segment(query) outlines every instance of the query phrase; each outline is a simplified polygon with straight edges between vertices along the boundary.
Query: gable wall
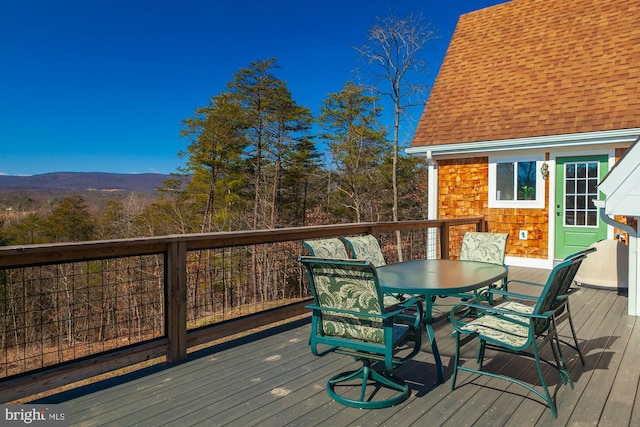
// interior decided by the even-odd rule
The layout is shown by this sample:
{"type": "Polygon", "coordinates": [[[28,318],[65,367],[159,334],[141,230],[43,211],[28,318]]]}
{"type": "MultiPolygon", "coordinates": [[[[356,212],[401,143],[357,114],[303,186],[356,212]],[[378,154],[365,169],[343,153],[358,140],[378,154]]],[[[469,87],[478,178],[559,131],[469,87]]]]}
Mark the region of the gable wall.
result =
{"type": "MultiPolygon", "coordinates": [[[[443,160],[438,160],[438,209],[440,218],[456,218],[477,215],[483,215],[487,218],[489,232],[509,233],[509,238],[507,244],[507,256],[547,259],[548,255],[548,202],[543,209],[488,209],[488,157],[478,157],[465,159],[443,160]],[[528,230],[528,240],[519,240],[519,230],[528,230]]],[[[453,260],[458,258],[463,231],[456,232],[452,230],[450,255],[453,260]]],[[[548,181],[545,182],[545,194],[549,194],[548,181]]]]}

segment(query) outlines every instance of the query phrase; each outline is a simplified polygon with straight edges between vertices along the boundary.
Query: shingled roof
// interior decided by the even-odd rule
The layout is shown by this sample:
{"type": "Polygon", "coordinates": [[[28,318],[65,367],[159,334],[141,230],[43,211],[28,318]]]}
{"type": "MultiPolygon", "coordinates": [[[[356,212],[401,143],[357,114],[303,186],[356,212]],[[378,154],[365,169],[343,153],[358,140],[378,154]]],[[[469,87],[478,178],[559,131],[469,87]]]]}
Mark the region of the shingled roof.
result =
{"type": "Polygon", "coordinates": [[[412,142],[412,147],[456,143],[487,141],[634,128],[640,128],[640,2],[627,0],[513,0],[505,3],[463,15],[460,19],[412,142]]]}

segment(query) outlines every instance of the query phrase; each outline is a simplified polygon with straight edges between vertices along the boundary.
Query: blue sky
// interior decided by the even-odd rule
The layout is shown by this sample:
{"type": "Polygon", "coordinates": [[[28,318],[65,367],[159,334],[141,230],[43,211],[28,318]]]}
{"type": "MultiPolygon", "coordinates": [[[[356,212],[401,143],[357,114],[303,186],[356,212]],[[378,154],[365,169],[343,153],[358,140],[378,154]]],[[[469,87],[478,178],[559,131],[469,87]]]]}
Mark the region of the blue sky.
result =
{"type": "Polygon", "coordinates": [[[303,0],[172,0],[19,0],[0,3],[0,174],[25,175],[64,171],[92,171],[126,173],[171,173],[183,163],[176,153],[185,149],[188,142],[179,136],[182,120],[192,116],[196,108],[208,105],[211,96],[224,91],[233,74],[253,61],[276,57],[280,67],[275,74],[286,82],[296,102],[317,112],[327,94],[338,92],[346,81],[353,80],[359,56],[354,47],[366,43],[367,33],[379,17],[389,16],[391,10],[400,17],[419,12],[440,36],[424,50],[431,72],[429,85],[436,76],[459,16],[464,13],[501,3],[507,0],[326,0],[314,2],[303,0]]]}

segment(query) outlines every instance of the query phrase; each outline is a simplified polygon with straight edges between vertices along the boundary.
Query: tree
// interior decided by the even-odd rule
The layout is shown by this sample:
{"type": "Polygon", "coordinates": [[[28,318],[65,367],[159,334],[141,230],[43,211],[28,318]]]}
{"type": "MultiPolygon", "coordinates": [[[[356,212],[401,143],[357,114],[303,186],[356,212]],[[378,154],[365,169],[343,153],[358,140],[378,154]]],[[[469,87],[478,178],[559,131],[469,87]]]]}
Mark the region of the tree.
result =
{"type": "MultiPolygon", "coordinates": [[[[417,75],[424,74],[426,62],[419,58],[419,53],[427,43],[435,38],[435,32],[429,25],[425,24],[422,15],[409,15],[404,19],[393,16],[385,18],[378,18],[378,22],[369,32],[369,39],[372,44],[356,48],[367,61],[371,65],[381,70],[373,74],[376,90],[382,95],[390,99],[393,104],[393,160],[392,175],[393,197],[393,220],[398,222],[398,183],[397,176],[400,126],[401,118],[411,106],[424,105],[420,100],[421,95],[426,95],[426,86],[418,81],[412,80],[411,72],[417,75]],[[378,80],[385,81],[387,88],[383,89],[378,86],[378,80]]],[[[401,248],[400,232],[396,231],[399,261],[403,260],[401,248]]]]}
{"type": "Polygon", "coordinates": [[[44,233],[48,241],[55,242],[85,241],[90,240],[94,237],[94,221],[93,217],[87,208],[84,198],[80,195],[76,195],[65,198],[53,208],[51,212],[44,220],[44,233]]]}
{"type": "Polygon", "coordinates": [[[309,140],[308,135],[312,121],[312,115],[308,108],[297,105],[293,100],[290,93],[285,87],[278,92],[278,97],[275,101],[275,106],[271,119],[272,123],[271,142],[266,151],[269,163],[266,172],[271,171],[271,182],[270,215],[268,226],[272,228],[281,225],[280,210],[283,190],[283,179],[287,174],[289,169],[295,167],[293,162],[308,164],[314,154],[307,143],[309,140]]]}
{"type": "Polygon", "coordinates": [[[164,181],[162,187],[158,189],[160,196],[157,202],[151,204],[145,208],[140,218],[141,225],[140,228],[146,228],[150,235],[175,234],[183,234],[197,232],[198,230],[196,217],[201,213],[197,211],[191,202],[192,196],[186,188],[191,181],[191,177],[183,170],[173,174],[171,178],[164,181]]]}
{"type": "Polygon", "coordinates": [[[233,99],[228,92],[212,97],[210,105],[196,110],[196,116],[183,121],[185,128],[181,135],[192,139],[191,143],[181,155],[187,157],[187,171],[194,175],[186,190],[195,195],[204,195],[204,209],[201,232],[220,231],[231,228],[230,216],[232,211],[231,204],[238,198],[237,190],[242,184],[241,170],[242,166],[242,154],[248,144],[245,135],[247,124],[245,113],[241,105],[233,99]]]}
{"type": "Polygon", "coordinates": [[[380,220],[379,203],[386,187],[383,181],[382,167],[384,163],[384,154],[390,150],[389,142],[385,139],[386,130],[379,121],[381,110],[376,104],[377,98],[364,93],[365,89],[348,82],[339,93],[330,95],[323,103],[319,120],[323,132],[321,136],[326,140],[336,169],[338,182],[337,189],[339,203],[353,213],[357,222],[361,222],[365,218],[373,221],[380,220]]]}
{"type": "Polygon", "coordinates": [[[264,219],[271,216],[265,213],[264,201],[269,199],[265,192],[264,173],[267,151],[272,142],[270,138],[269,129],[278,102],[282,96],[281,92],[286,89],[285,83],[272,73],[272,69],[277,67],[276,60],[272,58],[268,60],[251,62],[250,67],[239,70],[234,76],[233,80],[228,86],[234,98],[242,105],[248,122],[246,137],[249,143],[247,149],[248,163],[250,167],[248,172],[253,174],[253,207],[252,228],[257,229],[264,219]]]}
{"type": "Polygon", "coordinates": [[[47,241],[43,235],[44,223],[43,225],[44,220],[41,216],[35,213],[29,213],[24,217],[17,221],[11,222],[2,233],[2,239],[5,244],[30,244],[43,243],[47,241]]]}
{"type": "Polygon", "coordinates": [[[286,226],[298,226],[307,225],[308,212],[319,203],[319,195],[325,191],[321,183],[322,172],[321,155],[316,149],[315,145],[310,138],[304,138],[296,142],[296,146],[288,158],[289,164],[283,174],[279,206],[284,215],[281,219],[282,224],[286,226]]]}

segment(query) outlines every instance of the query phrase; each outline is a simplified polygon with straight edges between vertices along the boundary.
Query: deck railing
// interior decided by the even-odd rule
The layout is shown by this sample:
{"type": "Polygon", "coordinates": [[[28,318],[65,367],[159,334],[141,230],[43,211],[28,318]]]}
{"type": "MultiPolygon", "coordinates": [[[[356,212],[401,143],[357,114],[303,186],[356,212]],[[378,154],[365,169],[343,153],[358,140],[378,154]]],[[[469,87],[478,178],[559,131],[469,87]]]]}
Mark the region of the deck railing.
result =
{"type": "Polygon", "coordinates": [[[485,222],[481,216],[450,220],[347,224],[252,231],[183,235],[74,243],[0,247],[0,402],[6,402],[153,358],[165,357],[168,362],[176,362],[185,358],[190,348],[220,338],[307,313],[305,307],[311,297],[296,256],[306,253],[302,240],[370,233],[378,237],[387,261],[397,261],[396,231],[401,233],[403,258],[448,257],[464,231],[485,229],[485,222]]]}

